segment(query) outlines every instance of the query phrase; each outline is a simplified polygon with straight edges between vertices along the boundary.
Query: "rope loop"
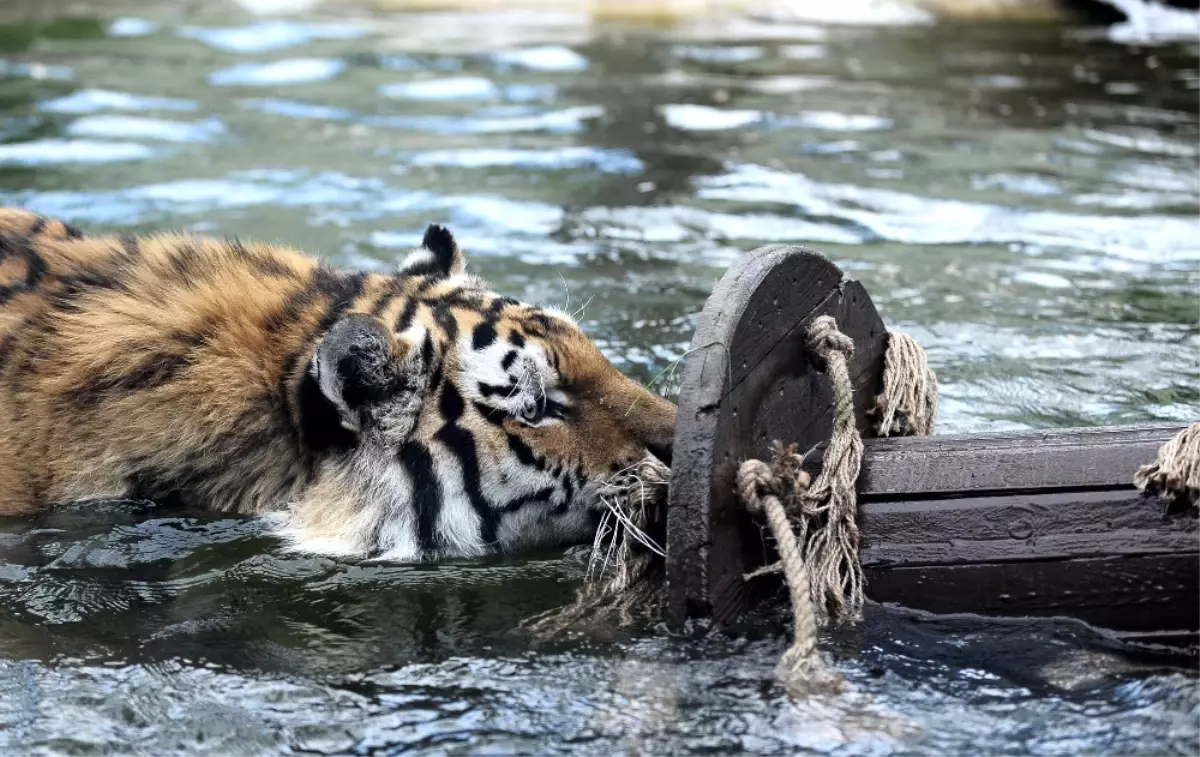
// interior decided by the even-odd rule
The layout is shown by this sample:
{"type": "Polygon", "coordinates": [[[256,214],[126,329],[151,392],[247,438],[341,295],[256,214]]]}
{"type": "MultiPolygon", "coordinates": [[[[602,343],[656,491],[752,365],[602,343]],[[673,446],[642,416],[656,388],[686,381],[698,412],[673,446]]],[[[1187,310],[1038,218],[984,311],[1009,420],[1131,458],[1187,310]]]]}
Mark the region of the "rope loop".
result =
{"type": "Polygon", "coordinates": [[[854,355],[854,341],[837,329],[836,321],[832,316],[822,315],[813,320],[808,329],[806,337],[806,342],[810,351],[827,363],[833,354],[837,353],[848,359],[854,355]]]}
{"type": "Polygon", "coordinates": [[[770,494],[772,490],[777,484],[771,468],[767,463],[757,460],[745,460],[739,468],[737,480],[739,495],[748,511],[755,515],[761,515],[764,511],[764,505],[762,499],[770,494]]]}

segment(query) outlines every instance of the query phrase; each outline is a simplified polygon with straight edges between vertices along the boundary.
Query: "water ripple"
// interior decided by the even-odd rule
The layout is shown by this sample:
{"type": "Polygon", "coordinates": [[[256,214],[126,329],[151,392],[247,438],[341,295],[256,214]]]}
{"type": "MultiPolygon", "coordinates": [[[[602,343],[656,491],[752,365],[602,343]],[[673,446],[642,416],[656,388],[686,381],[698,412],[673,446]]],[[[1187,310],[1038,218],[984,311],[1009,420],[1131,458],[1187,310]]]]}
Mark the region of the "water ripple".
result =
{"type": "Polygon", "coordinates": [[[345,61],[340,60],[316,58],[294,58],[262,63],[242,63],[212,73],[209,77],[210,83],[217,86],[278,86],[302,84],[330,80],[341,74],[347,67],[345,61]]]}
{"type": "Polygon", "coordinates": [[[426,151],[412,155],[409,159],[410,164],[416,166],[434,166],[470,169],[498,167],[512,167],[545,170],[562,170],[578,168],[589,168],[604,173],[635,174],[644,171],[644,163],[630,150],[583,147],[566,147],[547,149],[521,149],[469,148],[426,151]]]}
{"type": "Polygon", "coordinates": [[[53,113],[78,114],[91,114],[106,110],[149,111],[194,111],[199,106],[192,100],[177,98],[147,96],[112,90],[87,88],[76,90],[68,95],[43,101],[38,106],[40,110],[53,113]]]}
{"type": "Polygon", "coordinates": [[[95,115],[77,119],[67,126],[65,134],[75,137],[94,137],[116,139],[144,139],[177,142],[207,143],[226,132],[224,126],[217,118],[196,122],[184,122],[161,119],[120,115],[95,115]]]}
{"type": "Polygon", "coordinates": [[[496,66],[502,70],[512,67],[551,72],[577,72],[587,69],[589,65],[588,59],[567,47],[549,45],[536,47],[507,50],[494,53],[491,57],[496,66]]]}
{"type": "Polygon", "coordinates": [[[149,147],[135,143],[102,141],[82,139],[41,139],[0,145],[0,165],[32,166],[44,166],[78,164],[95,164],[146,159],[154,155],[156,151],[149,147]]]}
{"type": "Polygon", "coordinates": [[[310,23],[281,19],[270,19],[246,26],[221,28],[182,27],[177,30],[178,36],[196,40],[221,51],[235,53],[256,53],[271,52],[306,44],[316,40],[351,40],[363,37],[365,32],[360,27],[348,24],[310,23]]]}

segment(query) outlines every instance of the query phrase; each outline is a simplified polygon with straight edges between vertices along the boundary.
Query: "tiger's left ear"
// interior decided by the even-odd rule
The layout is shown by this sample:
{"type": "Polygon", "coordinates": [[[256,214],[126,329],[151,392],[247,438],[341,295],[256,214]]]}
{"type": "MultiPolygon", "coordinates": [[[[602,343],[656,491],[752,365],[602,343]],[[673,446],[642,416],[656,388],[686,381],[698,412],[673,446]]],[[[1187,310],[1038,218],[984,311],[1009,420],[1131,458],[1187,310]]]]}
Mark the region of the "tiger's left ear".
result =
{"type": "Polygon", "coordinates": [[[462,274],[465,270],[465,258],[455,239],[449,230],[439,224],[432,224],[427,228],[422,241],[421,247],[409,254],[399,267],[399,273],[407,275],[422,276],[430,275],[436,278],[443,278],[462,274]]]}

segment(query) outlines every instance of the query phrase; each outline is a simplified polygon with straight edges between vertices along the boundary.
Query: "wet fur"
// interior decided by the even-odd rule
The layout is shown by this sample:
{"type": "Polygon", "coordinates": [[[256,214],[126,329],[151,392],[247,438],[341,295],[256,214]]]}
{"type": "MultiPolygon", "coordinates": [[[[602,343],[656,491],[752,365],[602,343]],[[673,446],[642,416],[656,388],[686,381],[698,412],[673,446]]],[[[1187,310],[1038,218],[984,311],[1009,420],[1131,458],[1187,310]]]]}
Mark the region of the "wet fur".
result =
{"type": "Polygon", "coordinates": [[[394,275],[337,271],[285,247],[178,235],[91,237],[66,224],[25,211],[0,209],[0,514],[25,514],[62,502],[130,496],[251,514],[276,513],[280,531],[301,549],[329,554],[425,560],[588,540],[596,527],[600,488],[609,476],[652,451],[666,458],[673,434],[674,407],[618,373],[568,317],[498,296],[465,272],[465,260],[449,230],[434,225],[394,275]]]}

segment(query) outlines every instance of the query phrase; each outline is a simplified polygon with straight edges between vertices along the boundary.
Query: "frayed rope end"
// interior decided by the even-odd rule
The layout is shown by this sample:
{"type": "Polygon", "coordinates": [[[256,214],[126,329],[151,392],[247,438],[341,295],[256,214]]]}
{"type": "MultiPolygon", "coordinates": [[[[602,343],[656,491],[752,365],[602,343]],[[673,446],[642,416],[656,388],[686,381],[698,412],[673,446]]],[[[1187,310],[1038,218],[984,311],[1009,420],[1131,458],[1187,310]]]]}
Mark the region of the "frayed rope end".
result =
{"type": "Polygon", "coordinates": [[[1193,423],[1160,448],[1155,462],[1141,466],[1134,475],[1134,485],[1144,493],[1155,493],[1168,504],[1185,503],[1195,506],[1200,502],[1200,423],[1193,423]]]}

